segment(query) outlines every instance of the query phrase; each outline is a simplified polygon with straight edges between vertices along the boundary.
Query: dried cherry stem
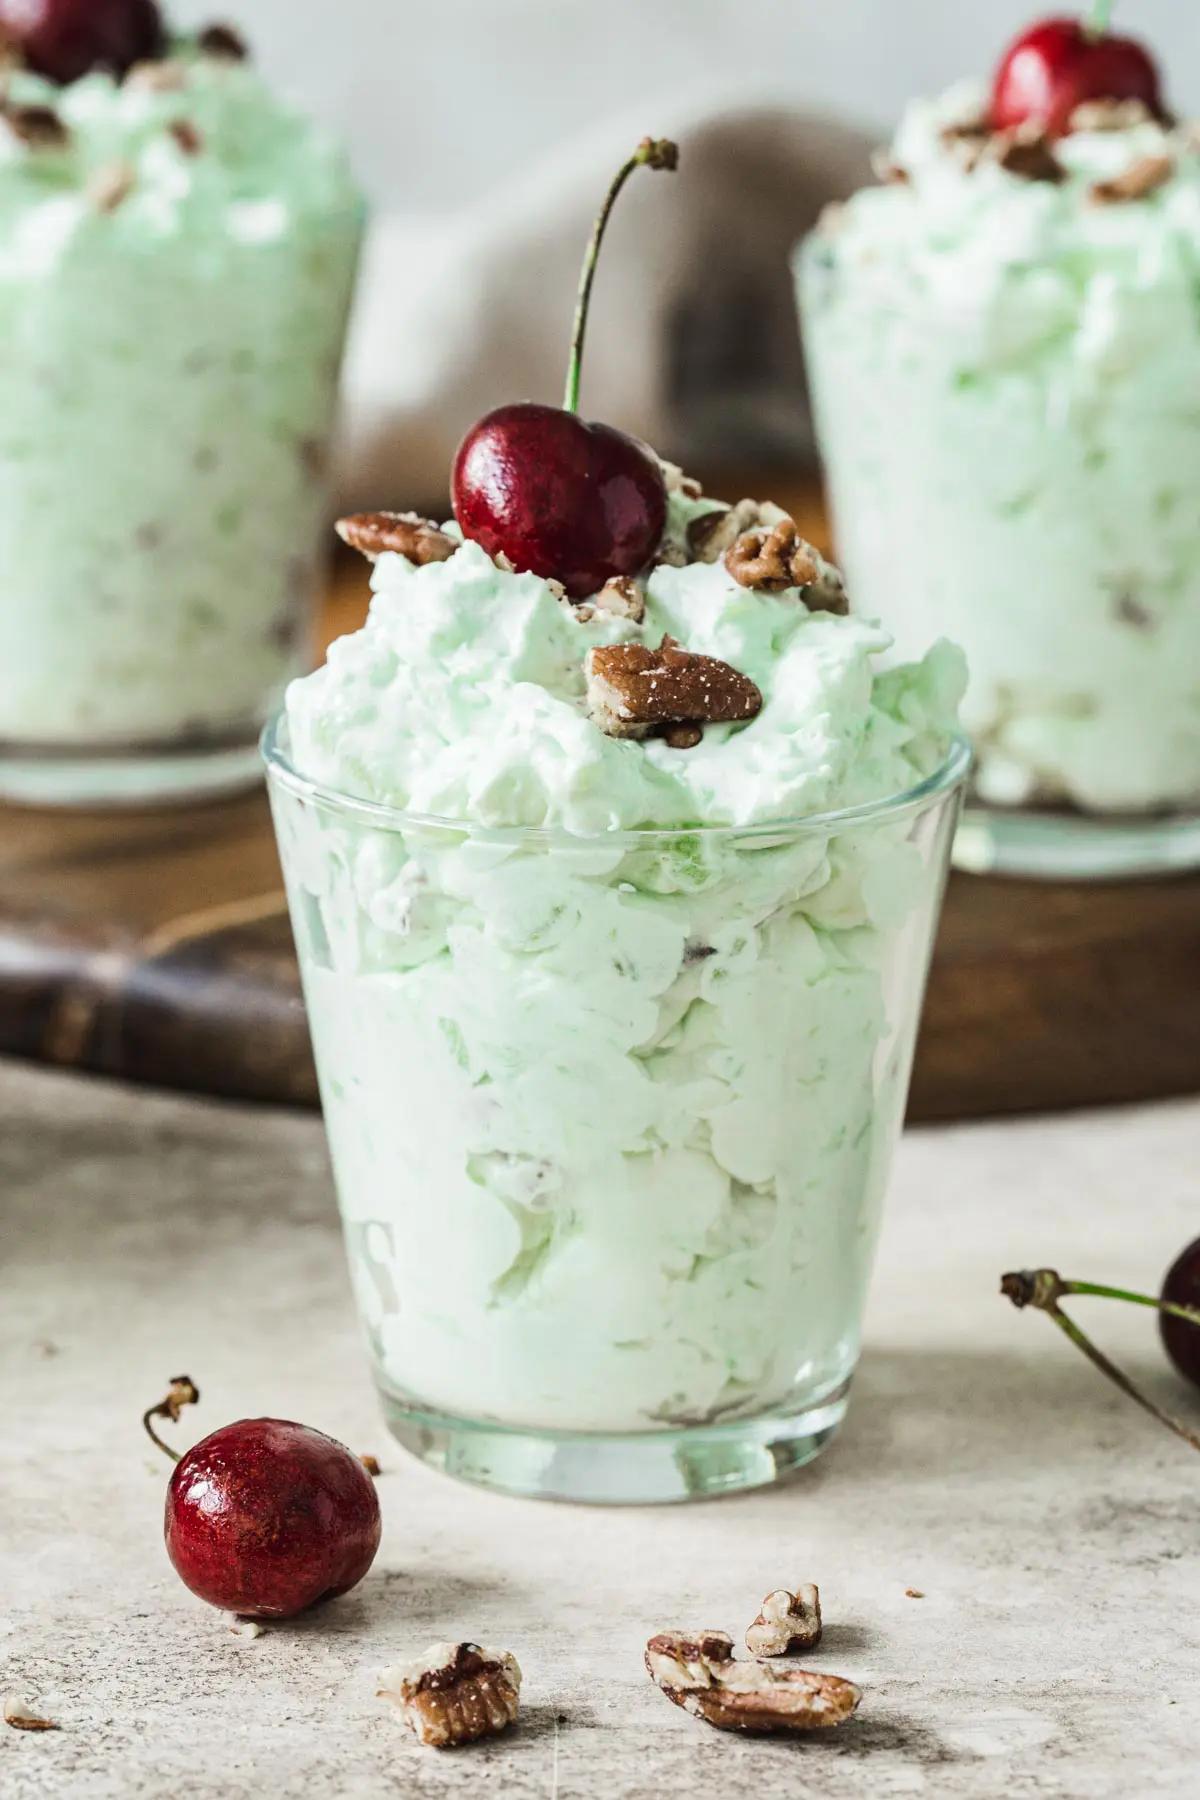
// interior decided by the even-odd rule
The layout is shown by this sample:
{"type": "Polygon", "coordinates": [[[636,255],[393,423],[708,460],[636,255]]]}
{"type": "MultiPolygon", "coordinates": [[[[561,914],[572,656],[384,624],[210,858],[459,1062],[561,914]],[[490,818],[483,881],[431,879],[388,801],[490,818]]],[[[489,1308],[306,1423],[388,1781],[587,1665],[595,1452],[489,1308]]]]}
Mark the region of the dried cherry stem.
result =
{"type": "Polygon", "coordinates": [[[1148,1307],[1200,1326],[1200,1311],[1131,1291],[1093,1283],[1065,1280],[1053,1269],[1013,1272],[1002,1276],[1000,1290],[1019,1309],[1030,1307],[1045,1312],[1086,1357],[1124,1393],[1157,1420],[1199,1452],[1200,1438],[1178,1420],[1162,1410],[1093,1344],[1081,1327],[1062,1310],[1060,1303],[1063,1298],[1077,1296],[1112,1298],[1148,1307]]]}
{"type": "Polygon", "coordinates": [[[1113,0],[1094,0],[1087,26],[1088,35],[1096,40],[1108,35],[1113,7],[1113,0]]]}
{"type": "Polygon", "coordinates": [[[641,166],[657,170],[674,171],[678,165],[679,154],[677,145],[669,139],[657,140],[646,137],[616,175],[596,220],[584,259],[573,328],[572,341],[563,408],[571,413],[578,410],[582,358],[591,294],[602,240],[616,200],[630,175],[641,166]]]}
{"type": "Polygon", "coordinates": [[[180,1455],[161,1439],[155,1430],[152,1421],[157,1418],[169,1419],[173,1424],[178,1423],[183,1407],[199,1402],[200,1396],[199,1391],[188,1375],[171,1378],[167,1395],[157,1404],[147,1409],[142,1418],[143,1427],[154,1444],[173,1462],[180,1461],[180,1455]]]}

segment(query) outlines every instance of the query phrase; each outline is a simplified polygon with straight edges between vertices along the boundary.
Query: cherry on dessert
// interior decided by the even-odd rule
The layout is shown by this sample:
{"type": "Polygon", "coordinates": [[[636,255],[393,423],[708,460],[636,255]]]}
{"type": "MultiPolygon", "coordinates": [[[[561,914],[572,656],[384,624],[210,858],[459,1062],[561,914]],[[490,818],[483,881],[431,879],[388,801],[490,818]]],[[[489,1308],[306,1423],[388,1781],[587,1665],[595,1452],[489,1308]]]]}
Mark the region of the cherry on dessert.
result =
{"type": "MultiPolygon", "coordinates": [[[[1159,1318],[1161,1337],[1168,1356],[1182,1375],[1196,1387],[1200,1387],[1200,1326],[1161,1312],[1159,1318]]],[[[1168,1303],[1200,1310],[1200,1238],[1187,1247],[1172,1266],[1164,1280],[1160,1298],[1168,1303]]]]}
{"type": "MultiPolygon", "coordinates": [[[[177,1461],[167,1491],[164,1529],[168,1556],[187,1588],[215,1607],[255,1619],[285,1619],[352,1589],[370,1569],[380,1541],[381,1517],[374,1481],[361,1460],[341,1443],[307,1426],[283,1419],[246,1419],[217,1429],[177,1461]]],[[[175,1454],[152,1429],[153,1417],[178,1418],[181,1408],[200,1397],[188,1377],[174,1380],[167,1398],[143,1420],[152,1440],[172,1458],[175,1454]]]]}
{"type": "Polygon", "coordinates": [[[17,48],[30,69],[59,84],[68,84],[97,69],[123,76],[134,64],[164,55],[167,37],[156,0],[0,0],[0,34],[17,48]]]}
{"type": "Polygon", "coordinates": [[[1068,134],[1077,107],[1093,101],[1141,101],[1156,118],[1164,115],[1160,70],[1150,52],[1135,39],[1110,33],[1101,25],[1074,17],[1051,17],[1032,26],[1008,50],[995,77],[989,119],[996,131],[1010,130],[1037,120],[1051,138],[1068,134]]]}
{"type": "Polygon", "coordinates": [[[452,486],[454,512],[465,536],[479,543],[493,557],[504,556],[517,569],[560,581],[574,600],[594,594],[611,579],[634,575],[652,559],[665,530],[667,511],[666,483],[656,458],[642,442],[606,424],[584,422],[577,414],[581,362],[592,286],[600,245],[613,205],[626,180],[636,168],[675,169],[679,157],[674,143],[646,138],[616,176],[597,219],[583,264],[564,408],[529,402],[504,405],[477,423],[465,437],[455,457],[452,486]]]}
{"type": "Polygon", "coordinates": [[[504,554],[516,569],[561,581],[572,598],[592,596],[612,578],[635,575],[652,558],[666,528],[667,494],[660,466],[644,444],[612,426],[585,422],[573,413],[541,403],[514,403],[492,411],[471,430],[458,450],[453,471],[454,512],[465,534],[493,556],[504,554]]]}

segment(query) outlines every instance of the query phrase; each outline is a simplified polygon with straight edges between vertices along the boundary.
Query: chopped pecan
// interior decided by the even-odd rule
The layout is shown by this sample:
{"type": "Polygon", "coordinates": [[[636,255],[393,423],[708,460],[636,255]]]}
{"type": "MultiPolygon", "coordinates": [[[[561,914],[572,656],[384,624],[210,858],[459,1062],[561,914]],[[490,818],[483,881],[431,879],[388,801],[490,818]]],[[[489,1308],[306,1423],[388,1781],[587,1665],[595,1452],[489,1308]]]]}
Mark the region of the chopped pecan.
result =
{"type": "Polygon", "coordinates": [[[1168,155],[1152,154],[1138,159],[1123,174],[1112,179],[1095,183],[1089,188],[1089,198],[1097,204],[1106,205],[1136,202],[1155,192],[1172,179],[1176,166],[1174,158],[1168,155]]]}
{"type": "Polygon", "coordinates": [[[759,1661],[734,1661],[732,1641],[725,1633],[710,1632],[693,1635],[669,1631],[652,1637],[646,1647],[646,1667],[652,1679],[673,1703],[720,1729],[760,1732],[819,1729],[839,1725],[852,1716],[862,1698],[858,1687],[843,1678],[790,1668],[782,1669],[759,1661]]]}
{"type": "Polygon", "coordinates": [[[637,581],[630,577],[614,577],[608,581],[590,602],[595,612],[609,616],[628,619],[640,624],[645,618],[645,593],[637,581]]]}
{"type": "Polygon", "coordinates": [[[664,459],[659,459],[661,468],[668,493],[682,492],[687,498],[696,499],[702,497],[703,491],[701,483],[694,478],[686,475],[681,467],[664,459]]]}
{"type": "Polygon", "coordinates": [[[373,562],[384,553],[392,552],[419,566],[448,560],[458,547],[454,540],[440,530],[435,523],[414,513],[398,513],[381,511],[348,516],[337,521],[336,530],[341,539],[373,562]]]}
{"type": "Polygon", "coordinates": [[[765,1596],[759,1616],[746,1632],[746,1646],[755,1656],[780,1656],[800,1653],[816,1647],[823,1633],[818,1588],[813,1584],[801,1584],[795,1591],[777,1590],[765,1596]]]}
{"type": "Polygon", "coordinates": [[[969,172],[976,167],[987,149],[992,137],[991,126],[984,117],[951,122],[942,127],[939,133],[941,144],[953,154],[963,167],[969,172]]]}
{"type": "Polygon", "coordinates": [[[687,527],[687,543],[692,559],[715,564],[743,532],[775,521],[763,517],[763,508],[754,500],[744,499],[731,507],[719,507],[692,520],[687,527]]]}
{"type": "Polygon", "coordinates": [[[86,185],[86,195],[92,206],[101,213],[114,213],[134,191],[137,181],[137,172],[133,164],[123,158],[99,166],[90,176],[86,185]]]}
{"type": "Polygon", "coordinates": [[[1058,185],[1066,181],[1068,172],[1059,161],[1043,125],[1035,120],[1012,131],[995,134],[986,149],[986,156],[1014,176],[1031,181],[1043,181],[1058,185]]]}
{"type": "Polygon", "coordinates": [[[203,134],[192,121],[183,118],[172,121],[168,128],[168,132],[184,155],[191,156],[199,155],[203,151],[205,143],[203,134]]]}
{"type": "Polygon", "coordinates": [[[129,88],[152,93],[165,93],[181,91],[187,86],[188,76],[186,66],[176,59],[137,62],[129,70],[124,79],[124,85],[129,88]]]}
{"type": "Polygon", "coordinates": [[[211,59],[237,63],[249,61],[250,51],[246,40],[235,27],[224,23],[214,23],[202,30],[197,37],[197,47],[201,54],[211,59]]]}
{"type": "Polygon", "coordinates": [[[665,635],[657,651],[641,643],[592,647],[585,662],[589,714],[606,735],[624,738],[642,738],[665,727],[751,720],[762,708],[762,694],[754,683],[722,660],[684,650],[675,640],[665,635]]]}
{"type": "Polygon", "coordinates": [[[1109,132],[1131,129],[1151,121],[1154,115],[1144,102],[1135,98],[1122,99],[1103,98],[1086,101],[1076,107],[1069,120],[1070,132],[1109,132]]]}
{"type": "Polygon", "coordinates": [[[508,1652],[493,1652],[471,1642],[435,1645],[419,1660],[381,1672],[378,1696],[393,1702],[420,1743],[431,1747],[452,1747],[502,1732],[518,1718],[521,1671],[514,1657],[508,1652]]]}
{"type": "Polygon", "coordinates": [[[43,1732],[56,1731],[61,1729],[56,1723],[33,1712],[20,1696],[8,1696],[3,1703],[3,1721],[14,1729],[33,1732],[43,1732]]]}
{"type": "Polygon", "coordinates": [[[703,740],[703,726],[694,722],[685,722],[665,727],[662,733],[664,740],[670,748],[678,750],[688,750],[694,748],[703,740]]]}
{"type": "Polygon", "coordinates": [[[724,562],[728,571],[741,586],[772,592],[781,592],[791,587],[810,586],[819,579],[820,565],[813,547],[801,538],[793,519],[785,515],[770,529],[762,527],[742,533],[725,553],[724,562]]]}
{"type": "Polygon", "coordinates": [[[23,145],[32,150],[50,150],[66,148],[72,135],[67,125],[53,108],[43,105],[20,106],[1,103],[0,116],[10,131],[23,145]]]}
{"type": "Polygon", "coordinates": [[[908,170],[894,161],[887,150],[881,149],[874,152],[871,159],[872,170],[878,181],[885,185],[911,185],[911,176],[908,170]]]}

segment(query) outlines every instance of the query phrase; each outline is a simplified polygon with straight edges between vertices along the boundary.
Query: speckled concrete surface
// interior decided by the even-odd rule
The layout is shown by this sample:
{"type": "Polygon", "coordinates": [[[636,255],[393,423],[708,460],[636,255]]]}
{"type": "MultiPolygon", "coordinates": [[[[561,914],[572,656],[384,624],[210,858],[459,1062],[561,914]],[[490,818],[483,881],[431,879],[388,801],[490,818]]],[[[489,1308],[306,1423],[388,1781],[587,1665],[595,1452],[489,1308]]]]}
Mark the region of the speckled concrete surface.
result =
{"type": "MultiPolygon", "coordinates": [[[[410,1465],[385,1441],[355,1337],[319,1127],[307,1119],[199,1104],[0,1065],[0,1689],[33,1700],[62,1730],[35,1736],[0,1727],[0,1793],[8,1800],[183,1796],[191,1800],[417,1795],[718,1800],[769,1793],[837,1800],[913,1795],[1058,1800],[1192,1800],[1200,1706],[1200,1460],[1106,1387],[1041,1318],[1019,1316],[995,1296],[996,1275],[1012,1263],[1053,1262],[1069,1273],[1149,1284],[1200,1224],[1200,1105],[920,1133],[903,1146],[870,1313],[869,1346],[845,1434],[823,1461],[784,1491],[683,1509],[591,1513],[482,1496],[410,1465]],[[138,1413],[181,1367],[205,1390],[192,1435],[247,1412],[298,1416],[380,1456],[386,1533],[376,1568],[358,1592],[298,1624],[245,1639],[179,1587],[161,1549],[164,1471],[139,1433],[138,1413]],[[744,1629],[764,1592],[790,1579],[819,1581],[829,1627],[819,1666],[859,1679],[867,1693],[858,1721],[840,1733],[801,1742],[735,1740],[672,1709],[640,1672],[646,1634],[674,1623],[744,1629]],[[442,1636],[510,1646],[526,1667],[525,1723],[509,1738],[458,1754],[418,1750],[373,1696],[377,1668],[442,1636]]],[[[1182,1406],[1145,1315],[1094,1304],[1090,1316],[1104,1341],[1182,1406]]]]}

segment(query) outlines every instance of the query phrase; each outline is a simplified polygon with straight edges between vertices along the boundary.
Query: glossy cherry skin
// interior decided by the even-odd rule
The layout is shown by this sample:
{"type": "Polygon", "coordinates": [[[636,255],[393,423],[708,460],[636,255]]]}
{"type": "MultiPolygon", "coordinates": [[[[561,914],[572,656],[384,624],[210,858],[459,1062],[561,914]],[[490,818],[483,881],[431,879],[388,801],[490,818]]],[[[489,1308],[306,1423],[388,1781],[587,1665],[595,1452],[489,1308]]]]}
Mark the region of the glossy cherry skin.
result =
{"type": "MultiPolygon", "coordinates": [[[[1159,1317],[1161,1337],[1168,1356],[1182,1375],[1200,1389],[1200,1327],[1160,1312],[1159,1317]]],[[[1182,1252],[1165,1277],[1160,1297],[1175,1304],[1200,1309],[1200,1238],[1182,1252]]]]}
{"type": "Polygon", "coordinates": [[[1079,18],[1054,17],[1034,25],[1011,46],[999,67],[993,90],[990,118],[994,130],[1008,130],[1035,119],[1042,121],[1051,137],[1067,135],[1075,108],[1086,102],[1106,99],[1142,101],[1155,116],[1163,115],[1160,71],[1147,49],[1134,39],[1111,34],[1093,35],[1079,18]]]}
{"type": "Polygon", "coordinates": [[[538,403],[513,403],[489,413],[466,435],[455,457],[452,486],[454,512],[465,536],[479,543],[492,556],[503,553],[517,569],[562,582],[574,600],[595,594],[611,577],[635,575],[654,557],[666,525],[667,495],[661,468],[649,449],[637,439],[606,424],[587,423],[573,413],[538,403]]]}
{"type": "Polygon", "coordinates": [[[167,38],[156,0],[0,0],[0,33],[17,45],[28,68],[60,84],[67,84],[97,69],[122,76],[137,62],[163,56],[167,38]]]}
{"type": "Polygon", "coordinates": [[[219,1608],[253,1618],[278,1619],[293,1616],[320,1600],[345,1593],[363,1579],[373,1560],[380,1542],[381,1520],[375,1485],[360,1460],[340,1443],[310,1428],[287,1421],[253,1418],[222,1427],[191,1449],[176,1466],[168,1488],[165,1518],[166,1548],[178,1575],[195,1594],[219,1608]]]}

